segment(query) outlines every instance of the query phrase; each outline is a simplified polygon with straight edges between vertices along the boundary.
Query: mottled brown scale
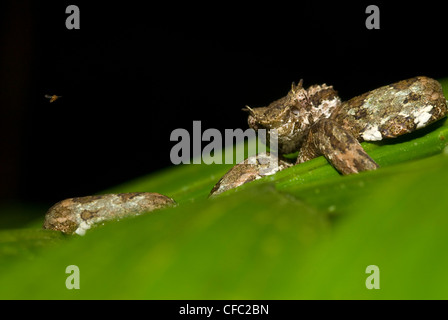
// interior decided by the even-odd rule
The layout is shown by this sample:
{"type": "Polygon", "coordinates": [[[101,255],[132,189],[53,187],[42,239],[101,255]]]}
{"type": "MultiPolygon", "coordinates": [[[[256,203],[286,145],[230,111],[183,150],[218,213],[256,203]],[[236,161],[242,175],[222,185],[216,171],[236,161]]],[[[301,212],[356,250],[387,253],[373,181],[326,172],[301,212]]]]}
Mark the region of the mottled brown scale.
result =
{"type": "Polygon", "coordinates": [[[337,169],[343,168],[343,174],[357,173],[361,171],[377,169],[379,167],[364,150],[355,137],[349,131],[345,130],[331,119],[324,119],[312,126],[308,136],[297,159],[297,163],[302,163],[312,159],[320,155],[325,155],[329,162],[337,169]]]}
{"type": "Polygon", "coordinates": [[[386,138],[393,138],[424,127],[446,116],[447,112],[447,104],[440,83],[433,79],[423,76],[419,76],[375,89],[342,103],[331,86],[311,86],[306,90],[302,88],[301,83],[297,87],[293,87],[286,97],[278,100],[266,107],[249,109],[250,113],[248,121],[249,126],[255,130],[259,128],[278,129],[279,135],[279,153],[300,152],[296,163],[301,163],[322,155],[342,174],[349,174],[369,170],[373,170],[379,167],[375,162],[361,147],[360,141],[377,141],[386,138]]]}
{"type": "Polygon", "coordinates": [[[419,76],[376,89],[342,103],[331,117],[334,121],[338,123],[346,130],[350,130],[355,137],[361,141],[376,141],[385,138],[393,138],[426,126],[438,120],[447,114],[447,107],[445,98],[440,83],[433,79],[423,76],[419,76]]]}
{"type": "Polygon", "coordinates": [[[296,152],[305,139],[311,125],[323,118],[328,118],[334,109],[340,105],[341,101],[333,87],[325,84],[321,85],[314,85],[306,89],[303,88],[301,79],[298,85],[293,84],[291,89],[286,96],[273,102],[266,107],[254,108],[246,107],[245,110],[249,112],[248,123],[250,127],[256,130],[261,129],[278,129],[278,140],[279,152],[282,154],[296,152]]]}
{"type": "Polygon", "coordinates": [[[274,156],[269,153],[261,153],[261,154],[247,158],[247,159],[231,168],[218,182],[211,191],[209,196],[212,197],[230,189],[232,189],[251,181],[256,180],[268,175],[271,175],[293,165],[282,158],[274,158],[274,156]],[[274,161],[276,165],[272,167],[274,161]]]}
{"type": "Polygon", "coordinates": [[[166,196],[157,193],[137,192],[133,193],[111,194],[81,197],[72,198],[63,200],[57,203],[48,210],[45,217],[43,228],[61,231],[68,234],[78,234],[83,235],[86,230],[105,221],[115,220],[130,216],[134,216],[160,209],[166,207],[174,206],[176,204],[174,200],[166,196]]]}

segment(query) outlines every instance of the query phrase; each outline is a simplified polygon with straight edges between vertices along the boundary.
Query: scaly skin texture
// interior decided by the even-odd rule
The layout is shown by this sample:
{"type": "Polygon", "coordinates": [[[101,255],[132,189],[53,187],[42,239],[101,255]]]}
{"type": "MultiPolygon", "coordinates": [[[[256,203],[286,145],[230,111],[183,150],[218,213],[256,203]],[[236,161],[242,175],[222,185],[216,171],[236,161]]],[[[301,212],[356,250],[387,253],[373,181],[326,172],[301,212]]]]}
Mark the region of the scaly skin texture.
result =
{"type": "Polygon", "coordinates": [[[379,167],[375,162],[364,150],[360,144],[349,130],[345,130],[337,123],[330,119],[323,119],[312,126],[307,138],[303,146],[296,163],[302,163],[323,154],[333,166],[344,174],[357,173],[361,171],[374,170],[379,167]]]}
{"type": "Polygon", "coordinates": [[[446,100],[443,94],[441,85],[436,80],[423,76],[419,76],[376,89],[342,103],[338,99],[336,93],[332,88],[325,85],[319,86],[312,86],[305,91],[300,84],[292,89],[285,98],[280,99],[266,107],[250,109],[248,121],[249,126],[256,130],[260,128],[279,129],[279,149],[281,153],[300,151],[296,164],[310,160],[322,154],[341,174],[349,174],[369,170],[373,170],[379,167],[361,147],[360,142],[365,141],[377,141],[386,138],[393,138],[424,127],[446,116],[447,112],[446,100]]]}
{"type": "Polygon", "coordinates": [[[297,151],[300,147],[306,137],[311,126],[315,123],[324,118],[328,118],[332,113],[341,103],[340,99],[332,86],[322,85],[316,85],[312,86],[306,90],[302,87],[302,79],[297,86],[293,84],[291,89],[286,96],[273,102],[266,107],[254,108],[246,107],[246,111],[250,113],[248,120],[249,126],[255,130],[262,129],[278,129],[278,146],[280,154],[285,154],[297,151]]]}
{"type": "Polygon", "coordinates": [[[360,141],[373,141],[380,140],[384,138],[393,138],[426,126],[444,117],[447,112],[447,105],[440,83],[430,78],[421,76],[405,80],[386,86],[384,86],[351,99],[343,104],[332,114],[331,118],[345,129],[351,131],[354,136],[360,141]]]}
{"type": "Polygon", "coordinates": [[[134,193],[111,194],[81,197],[66,199],[57,203],[48,210],[45,217],[43,228],[55,230],[70,234],[78,234],[83,235],[86,230],[105,221],[114,220],[130,216],[134,216],[166,207],[174,206],[177,203],[172,199],[166,196],[156,193],[138,192],[134,193]]]}
{"type": "MultiPolygon", "coordinates": [[[[446,116],[447,112],[447,102],[443,94],[440,83],[427,77],[421,76],[405,80],[373,90],[342,103],[332,86],[314,85],[304,90],[301,80],[298,85],[294,85],[285,97],[275,101],[266,107],[256,108],[245,107],[249,113],[248,124],[252,129],[276,129],[278,133],[278,150],[282,154],[300,151],[296,164],[302,163],[322,155],[343,175],[378,169],[378,164],[365,152],[359,142],[364,141],[377,141],[386,138],[393,138],[424,127],[446,116]]],[[[43,228],[57,230],[71,234],[84,234],[87,229],[104,221],[135,215],[175,205],[174,199],[155,193],[130,193],[128,194],[114,194],[66,199],[56,204],[47,212],[43,228]]],[[[246,183],[280,171],[292,165],[281,157],[275,158],[268,153],[253,156],[236,165],[223,176],[210,193],[211,197],[246,183]],[[273,160],[277,165],[271,167],[273,160]]]]}
{"type": "Polygon", "coordinates": [[[218,182],[211,191],[209,196],[212,197],[230,189],[235,188],[250,181],[257,180],[267,175],[271,175],[293,165],[282,158],[270,158],[275,156],[266,153],[262,153],[257,155],[249,157],[249,158],[231,168],[218,182]],[[274,160],[278,165],[270,169],[269,166],[274,160]]]}
{"type": "MultiPolygon", "coordinates": [[[[299,151],[296,165],[323,155],[343,175],[378,169],[378,164],[366,153],[359,143],[363,141],[377,141],[386,138],[393,138],[424,127],[446,116],[447,112],[447,103],[440,84],[436,80],[423,76],[419,76],[375,89],[342,103],[332,86],[322,85],[314,85],[305,90],[302,85],[302,79],[297,86],[293,84],[291,89],[286,96],[273,102],[266,107],[254,108],[246,107],[244,110],[249,112],[248,125],[255,130],[264,129],[278,129],[278,148],[281,155],[299,151]]],[[[238,164],[225,175],[212,190],[211,196],[261,177],[257,173],[261,166],[255,165],[249,166],[243,162],[238,164]]],[[[280,171],[289,165],[282,165],[280,171]]]]}

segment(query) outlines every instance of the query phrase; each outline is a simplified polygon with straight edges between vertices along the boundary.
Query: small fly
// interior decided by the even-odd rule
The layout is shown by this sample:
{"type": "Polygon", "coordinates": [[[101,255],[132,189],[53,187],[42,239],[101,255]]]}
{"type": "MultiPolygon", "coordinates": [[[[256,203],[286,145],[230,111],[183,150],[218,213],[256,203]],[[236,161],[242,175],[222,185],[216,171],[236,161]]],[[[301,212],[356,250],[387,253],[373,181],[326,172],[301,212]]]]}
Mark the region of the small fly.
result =
{"type": "Polygon", "coordinates": [[[45,98],[50,99],[49,102],[51,103],[62,97],[63,96],[51,95],[45,95],[45,98]]]}

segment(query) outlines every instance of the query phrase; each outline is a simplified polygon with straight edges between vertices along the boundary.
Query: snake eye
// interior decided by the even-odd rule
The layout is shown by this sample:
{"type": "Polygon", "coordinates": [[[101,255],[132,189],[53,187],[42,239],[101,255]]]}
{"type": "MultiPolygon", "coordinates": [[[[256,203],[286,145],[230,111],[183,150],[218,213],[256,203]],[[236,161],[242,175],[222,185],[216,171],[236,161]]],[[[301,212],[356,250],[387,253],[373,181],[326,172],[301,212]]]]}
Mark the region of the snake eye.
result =
{"type": "Polygon", "coordinates": [[[292,112],[293,114],[298,116],[300,113],[298,109],[296,108],[292,108],[292,112]]]}

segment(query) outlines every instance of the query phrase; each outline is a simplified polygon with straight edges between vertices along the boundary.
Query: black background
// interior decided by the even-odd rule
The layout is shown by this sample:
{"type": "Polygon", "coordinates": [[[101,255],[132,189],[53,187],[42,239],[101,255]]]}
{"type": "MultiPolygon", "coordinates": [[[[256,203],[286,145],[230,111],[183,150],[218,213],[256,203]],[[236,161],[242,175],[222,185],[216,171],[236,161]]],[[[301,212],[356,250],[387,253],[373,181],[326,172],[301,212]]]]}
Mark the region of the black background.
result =
{"type": "Polygon", "coordinates": [[[411,2],[400,4],[358,2],[351,4],[317,2],[275,3],[261,2],[246,6],[224,2],[191,3],[155,5],[148,1],[125,2],[7,1],[1,3],[0,67],[0,199],[50,203],[69,197],[89,195],[133,178],[170,166],[170,151],[175,143],[170,141],[170,133],[177,128],[184,128],[191,132],[193,120],[202,120],[202,129],[247,128],[246,115],[240,109],[246,105],[263,106],[287,93],[292,82],[303,78],[305,87],[318,82],[334,85],[343,100],[380,86],[418,75],[440,78],[447,76],[445,39],[443,35],[445,14],[440,1],[434,4],[411,2]],[[369,30],[365,27],[366,7],[375,3],[380,9],[380,30],[369,30]],[[80,30],[68,30],[65,26],[66,6],[76,4],[80,10],[80,30]],[[50,105],[44,94],[57,94],[63,97],[50,105]]]}

